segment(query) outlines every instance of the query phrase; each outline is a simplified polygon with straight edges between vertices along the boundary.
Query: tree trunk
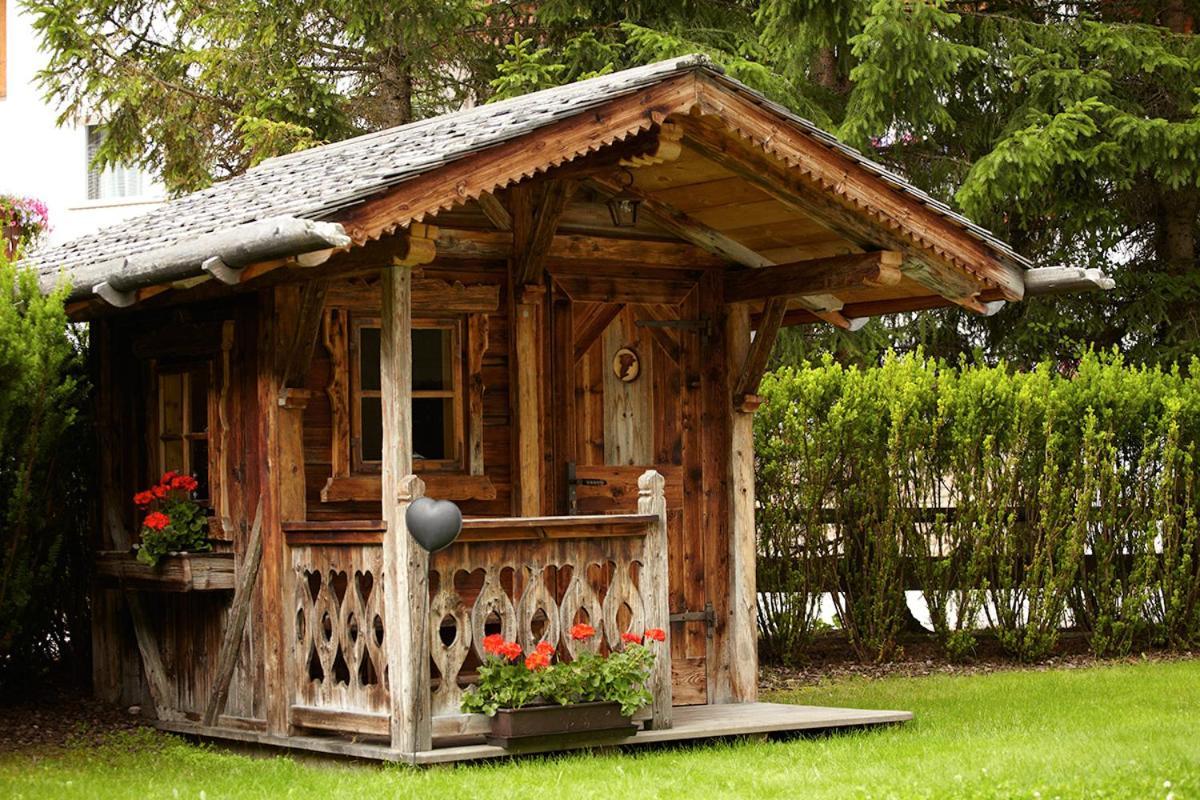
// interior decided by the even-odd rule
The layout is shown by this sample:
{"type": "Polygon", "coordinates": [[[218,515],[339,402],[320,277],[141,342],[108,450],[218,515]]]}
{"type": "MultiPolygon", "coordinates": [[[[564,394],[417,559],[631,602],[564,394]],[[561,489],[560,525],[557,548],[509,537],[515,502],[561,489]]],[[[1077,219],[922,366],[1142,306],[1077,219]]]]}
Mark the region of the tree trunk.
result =
{"type": "MultiPolygon", "coordinates": [[[[1162,270],[1172,278],[1183,278],[1196,268],[1197,215],[1200,210],[1200,197],[1195,190],[1186,189],[1176,190],[1163,190],[1160,197],[1159,218],[1160,227],[1156,239],[1156,256],[1162,270]]],[[[1200,330],[1200,311],[1190,291],[1179,295],[1168,305],[1168,318],[1164,323],[1163,337],[1175,343],[1194,338],[1200,330]]]]}

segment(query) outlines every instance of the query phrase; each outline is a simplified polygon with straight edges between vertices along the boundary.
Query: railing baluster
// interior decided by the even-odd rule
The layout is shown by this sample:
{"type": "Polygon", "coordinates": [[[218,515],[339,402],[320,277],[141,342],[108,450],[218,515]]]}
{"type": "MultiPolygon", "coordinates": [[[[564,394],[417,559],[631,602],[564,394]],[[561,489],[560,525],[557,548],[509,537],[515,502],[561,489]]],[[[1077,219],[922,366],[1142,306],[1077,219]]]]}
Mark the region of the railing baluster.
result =
{"type": "Polygon", "coordinates": [[[640,579],[646,618],[650,627],[658,627],[666,633],[666,640],[658,645],[658,655],[648,684],[653,697],[652,722],[654,729],[663,729],[672,727],[672,697],[669,611],[667,518],[664,477],[656,471],[648,470],[638,480],[639,491],[638,508],[640,514],[655,515],[657,519],[645,536],[644,557],[640,579]]]}

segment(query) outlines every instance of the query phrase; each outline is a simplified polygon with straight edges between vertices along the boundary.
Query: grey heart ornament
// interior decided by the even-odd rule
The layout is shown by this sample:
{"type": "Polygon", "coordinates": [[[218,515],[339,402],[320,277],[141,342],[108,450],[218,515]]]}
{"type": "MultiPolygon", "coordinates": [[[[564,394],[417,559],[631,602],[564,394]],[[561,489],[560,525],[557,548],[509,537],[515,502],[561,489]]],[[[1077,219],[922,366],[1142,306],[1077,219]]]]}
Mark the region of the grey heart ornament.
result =
{"type": "Polygon", "coordinates": [[[405,519],[408,530],[413,539],[429,552],[436,552],[452,544],[462,529],[462,512],[454,502],[422,497],[411,502],[406,511],[405,519]]]}

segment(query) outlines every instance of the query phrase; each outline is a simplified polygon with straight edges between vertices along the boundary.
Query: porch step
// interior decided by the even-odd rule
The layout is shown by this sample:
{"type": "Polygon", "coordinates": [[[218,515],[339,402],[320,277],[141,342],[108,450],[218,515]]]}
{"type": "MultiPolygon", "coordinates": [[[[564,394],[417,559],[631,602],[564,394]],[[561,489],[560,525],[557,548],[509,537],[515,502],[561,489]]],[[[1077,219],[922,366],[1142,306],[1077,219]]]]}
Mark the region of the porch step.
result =
{"type": "MultiPolygon", "coordinates": [[[[839,708],[768,703],[675,707],[674,727],[663,730],[644,730],[619,739],[605,739],[604,745],[632,746],[736,736],[865,727],[906,722],[913,718],[912,712],[839,708]]],[[[277,736],[258,731],[227,728],[207,728],[197,723],[185,721],[161,721],[157,727],[162,730],[194,736],[363,759],[422,765],[505,757],[515,755],[504,748],[483,744],[452,746],[414,753],[403,753],[386,745],[350,741],[337,737],[305,736],[277,736]]],[[[548,743],[536,750],[523,750],[521,754],[587,748],[597,742],[548,743]]]]}

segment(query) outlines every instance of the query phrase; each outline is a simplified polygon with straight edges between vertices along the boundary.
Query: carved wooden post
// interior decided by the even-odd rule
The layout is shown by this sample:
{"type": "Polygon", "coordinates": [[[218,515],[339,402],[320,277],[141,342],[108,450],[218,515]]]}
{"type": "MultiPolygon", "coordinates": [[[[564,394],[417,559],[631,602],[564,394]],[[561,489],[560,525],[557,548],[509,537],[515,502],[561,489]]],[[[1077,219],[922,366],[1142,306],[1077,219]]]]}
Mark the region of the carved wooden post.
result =
{"type": "Polygon", "coordinates": [[[411,270],[403,266],[389,266],[382,269],[381,358],[382,430],[382,512],[387,525],[383,546],[385,593],[385,647],[387,655],[391,711],[390,730],[392,747],[408,754],[431,749],[428,619],[428,553],[409,536],[404,516],[410,502],[424,494],[424,483],[412,473],[411,366],[411,270]]]}
{"type": "MultiPolygon", "coordinates": [[[[755,486],[753,451],[753,414],[734,409],[730,412],[729,475],[729,613],[727,633],[727,647],[729,671],[729,702],[755,702],[757,697],[758,662],[757,653],[756,535],[755,520],[755,486]]],[[[736,375],[747,361],[751,344],[749,311],[745,304],[730,305],[726,325],[730,374],[736,375]]]]}
{"type": "Polygon", "coordinates": [[[413,474],[402,479],[392,504],[396,514],[389,520],[384,542],[385,610],[385,646],[388,663],[391,710],[391,742],[393,748],[407,753],[431,750],[431,700],[429,680],[429,632],[428,553],[410,536],[405,520],[405,512],[412,501],[424,495],[424,482],[413,474]]]}
{"type": "Polygon", "coordinates": [[[657,657],[647,685],[653,695],[652,714],[652,727],[657,730],[670,728],[672,724],[672,702],[668,558],[667,518],[665,492],[665,478],[655,470],[647,470],[638,480],[639,493],[638,514],[657,516],[657,520],[646,533],[645,560],[641,573],[642,592],[647,626],[661,628],[666,633],[667,639],[653,646],[657,649],[657,657]]]}

